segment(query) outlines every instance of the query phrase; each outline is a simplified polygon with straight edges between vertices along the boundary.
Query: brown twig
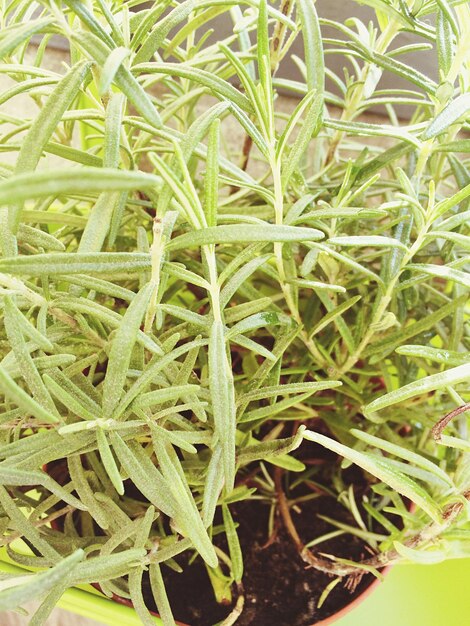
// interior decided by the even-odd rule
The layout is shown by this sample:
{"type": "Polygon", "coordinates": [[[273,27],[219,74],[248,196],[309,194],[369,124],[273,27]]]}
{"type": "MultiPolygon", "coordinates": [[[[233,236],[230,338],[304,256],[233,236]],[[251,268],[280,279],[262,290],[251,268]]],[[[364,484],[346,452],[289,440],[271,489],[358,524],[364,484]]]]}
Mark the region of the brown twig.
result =
{"type": "Polygon", "coordinates": [[[292,518],[288,502],[281,481],[283,473],[282,468],[276,467],[274,477],[279,509],[284,525],[297,548],[302,559],[311,566],[319,570],[332,575],[341,576],[349,575],[351,571],[357,571],[358,568],[353,568],[334,563],[333,561],[314,555],[303,543],[298,533],[292,518]]]}
{"type": "Polygon", "coordinates": [[[441,439],[441,436],[443,431],[453,418],[469,410],[470,410],[470,402],[460,406],[450,412],[440,419],[434,426],[431,431],[433,437],[438,443],[441,439]]]}
{"type": "MultiPolygon", "coordinates": [[[[31,522],[34,527],[38,528],[47,524],[61,517],[76,509],[70,505],[67,505],[44,518],[37,520],[31,522]]],[[[0,540],[0,546],[7,545],[11,544],[14,541],[22,537],[22,532],[15,532],[0,540]]]]}
{"type": "MultiPolygon", "coordinates": [[[[355,589],[361,578],[366,572],[365,567],[379,569],[396,562],[403,558],[394,548],[359,562],[357,566],[338,563],[328,558],[316,556],[302,542],[291,516],[288,502],[283,489],[281,480],[283,472],[282,468],[276,468],[274,476],[279,509],[285,527],[295,544],[302,559],[310,566],[331,575],[342,577],[353,577],[353,580],[345,582],[347,587],[355,589]]],[[[442,523],[431,522],[418,533],[404,542],[405,547],[414,548],[428,542],[437,537],[454,522],[464,508],[464,503],[460,501],[447,505],[442,514],[442,523]]],[[[461,494],[466,500],[470,501],[470,489],[461,494]]]]}

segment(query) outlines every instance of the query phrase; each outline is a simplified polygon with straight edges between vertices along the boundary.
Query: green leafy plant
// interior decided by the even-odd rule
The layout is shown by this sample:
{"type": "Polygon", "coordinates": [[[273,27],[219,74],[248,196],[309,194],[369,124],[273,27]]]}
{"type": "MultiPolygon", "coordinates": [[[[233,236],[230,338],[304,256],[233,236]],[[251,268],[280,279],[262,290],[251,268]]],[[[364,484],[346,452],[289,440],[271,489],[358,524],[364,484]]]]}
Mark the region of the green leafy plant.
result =
{"type": "Polygon", "coordinates": [[[67,586],[98,582],[104,593],[130,597],[143,623],[151,619],[142,594],[142,577],[146,569],[163,623],[174,624],[161,573],[183,551],[204,559],[215,587],[243,581],[243,559],[231,510],[232,503],[258,497],[277,510],[306,562],[339,578],[361,575],[403,558],[424,562],[470,555],[469,331],[470,69],[470,6],[462,0],[360,0],[375,12],[375,22],[319,20],[313,0],[283,0],[281,5],[260,0],[159,1],[134,13],[140,2],[119,0],[1,1],[0,73],[10,81],[0,97],[3,107],[27,97],[35,112],[25,120],[12,107],[1,111],[0,172],[1,404],[0,521],[6,553],[18,565],[45,570],[35,575],[3,580],[0,591],[1,610],[17,607],[35,595],[43,599],[30,624],[43,623],[67,586]],[[358,523],[350,527],[331,519],[332,530],[362,536],[375,554],[358,564],[321,555],[314,532],[308,546],[300,540],[291,515],[293,486],[320,479],[305,461],[322,449],[329,449],[326,489],[335,494],[358,523]],[[48,67],[48,43],[57,34],[68,42],[71,56],[59,70],[48,67]],[[436,55],[437,76],[427,76],[402,59],[424,50],[436,55]],[[286,79],[277,71],[297,40],[303,40],[304,59],[296,58],[298,78],[286,79]],[[370,488],[357,492],[342,479],[349,464],[359,466],[370,488]],[[223,14],[234,26],[224,39],[214,37],[213,19],[223,14]],[[340,55],[345,74],[332,74],[327,58],[340,55]],[[381,88],[382,75],[396,76],[396,88],[381,88]],[[213,543],[217,534],[227,535],[227,554],[213,543]],[[281,107],[279,92],[296,97],[281,107]],[[403,44],[402,33],[413,33],[415,43],[403,44]],[[248,472],[258,482],[256,490],[246,484],[248,472]]]}

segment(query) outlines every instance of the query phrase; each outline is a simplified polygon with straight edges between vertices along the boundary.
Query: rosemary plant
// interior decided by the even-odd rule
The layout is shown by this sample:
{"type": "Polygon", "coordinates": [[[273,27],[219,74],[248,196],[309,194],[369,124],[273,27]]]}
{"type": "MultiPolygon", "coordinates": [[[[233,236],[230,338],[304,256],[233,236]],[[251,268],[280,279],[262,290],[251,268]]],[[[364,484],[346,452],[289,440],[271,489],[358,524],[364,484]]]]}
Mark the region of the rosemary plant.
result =
{"type": "MultiPolygon", "coordinates": [[[[163,623],[174,624],[161,572],[183,551],[204,559],[214,585],[243,583],[243,559],[230,507],[237,501],[260,498],[280,514],[306,562],[340,578],[371,570],[403,558],[423,562],[470,554],[469,334],[470,166],[470,5],[462,0],[361,0],[375,15],[371,22],[322,20],[312,0],[242,0],[162,0],[141,5],[137,0],[1,0],[0,73],[7,86],[1,95],[0,234],[1,342],[0,519],[5,555],[19,565],[42,571],[1,582],[0,610],[18,607],[35,595],[43,599],[30,624],[42,624],[67,586],[97,582],[105,593],[131,598],[143,624],[152,622],[142,594],[142,575],[146,569],[163,623]],[[308,463],[322,448],[331,451],[327,488],[351,511],[358,525],[339,529],[365,538],[375,555],[354,566],[301,543],[291,516],[290,486],[316,477],[308,463]],[[70,53],[62,68],[50,69],[47,56],[52,36],[66,40],[70,53]],[[365,494],[344,483],[342,470],[350,464],[358,465],[370,486],[365,494]],[[296,80],[279,71],[297,40],[304,43],[296,80]],[[435,57],[436,75],[426,76],[405,60],[424,52],[435,57]],[[16,98],[28,99],[34,113],[27,119],[14,113],[16,98]],[[232,26],[226,38],[219,37],[212,21],[222,15],[232,26]],[[327,60],[338,54],[345,72],[333,75],[327,60]],[[228,551],[213,545],[216,534],[226,534],[228,551]],[[381,88],[383,75],[396,77],[395,88],[381,88]],[[247,472],[261,485],[258,491],[246,485],[247,472]],[[280,93],[290,95],[292,106],[280,106],[280,93]],[[413,33],[413,44],[403,44],[402,33],[413,33]]],[[[227,623],[233,623],[241,610],[242,598],[227,623]]]]}

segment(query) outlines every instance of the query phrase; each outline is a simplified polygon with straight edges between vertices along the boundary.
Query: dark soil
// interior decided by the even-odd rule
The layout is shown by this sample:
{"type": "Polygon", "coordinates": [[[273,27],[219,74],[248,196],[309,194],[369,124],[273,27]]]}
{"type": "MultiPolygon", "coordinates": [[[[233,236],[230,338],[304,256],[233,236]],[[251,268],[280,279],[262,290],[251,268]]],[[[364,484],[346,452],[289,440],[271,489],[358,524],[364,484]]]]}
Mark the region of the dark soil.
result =
{"type": "MultiPolygon", "coordinates": [[[[234,519],[239,524],[238,533],[244,557],[244,574],[243,583],[245,599],[244,610],[236,622],[237,626],[309,626],[335,613],[349,603],[369,586],[374,578],[370,575],[365,576],[352,594],[340,582],[332,591],[321,608],[317,608],[319,598],[332,578],[328,575],[306,566],[305,562],[301,559],[293,542],[278,519],[276,536],[271,538],[267,537],[269,507],[260,501],[252,500],[235,505],[231,508],[234,519]]],[[[224,606],[216,603],[205,567],[199,559],[188,566],[188,556],[182,555],[177,561],[184,567],[183,573],[178,573],[167,567],[163,567],[163,575],[171,606],[176,619],[190,626],[213,626],[227,617],[233,606],[224,606]]],[[[345,508],[332,497],[322,496],[302,504],[301,512],[292,511],[293,520],[302,539],[305,543],[333,529],[331,525],[317,517],[321,514],[348,523],[354,524],[345,508]]],[[[345,534],[315,546],[314,550],[358,561],[367,555],[364,543],[351,535],[345,534]]],[[[144,585],[144,594],[147,599],[149,608],[156,610],[148,584],[144,585]]],[[[222,537],[218,540],[221,547],[225,548],[222,537]]],[[[235,603],[237,592],[235,588],[233,594],[235,603]]]]}

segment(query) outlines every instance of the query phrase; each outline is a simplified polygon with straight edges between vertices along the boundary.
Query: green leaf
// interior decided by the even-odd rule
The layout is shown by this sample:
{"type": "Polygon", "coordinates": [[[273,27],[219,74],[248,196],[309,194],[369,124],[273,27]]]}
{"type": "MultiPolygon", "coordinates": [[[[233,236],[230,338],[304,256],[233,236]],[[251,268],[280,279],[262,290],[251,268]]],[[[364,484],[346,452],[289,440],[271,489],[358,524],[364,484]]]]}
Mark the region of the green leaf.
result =
{"type": "MultiPolygon", "coordinates": [[[[213,124],[218,124],[217,120],[230,106],[228,102],[219,102],[208,109],[192,123],[187,133],[178,144],[181,149],[181,155],[176,154],[166,170],[161,172],[167,182],[162,190],[158,199],[157,210],[157,214],[165,214],[168,208],[173,193],[177,198],[181,190],[179,184],[180,180],[178,174],[178,170],[185,172],[186,167],[194,153],[201,147],[201,141],[213,124]],[[172,175],[172,170],[176,170],[176,173],[172,175]]],[[[213,156],[215,160],[216,166],[219,169],[220,154],[211,156],[208,146],[206,156],[206,172],[214,166],[209,162],[213,156]]],[[[160,170],[165,164],[161,160],[157,160],[160,170]]],[[[185,191],[184,184],[182,190],[185,191]]]]}
{"type": "Polygon", "coordinates": [[[411,264],[406,267],[411,270],[420,271],[428,275],[448,280],[465,286],[466,287],[470,287],[470,273],[463,271],[454,269],[446,266],[427,264],[411,264]]]}
{"type": "Polygon", "coordinates": [[[222,447],[217,447],[213,452],[207,468],[207,473],[204,488],[203,503],[202,510],[203,522],[206,527],[212,524],[214,517],[218,501],[223,488],[224,478],[222,451],[222,447]]]}
{"type": "Polygon", "coordinates": [[[185,20],[197,6],[196,0],[187,0],[178,5],[164,17],[155,21],[155,27],[151,32],[146,34],[147,35],[135,57],[135,63],[140,63],[149,61],[160,47],[171,30],[185,20]]]}
{"type": "Polygon", "coordinates": [[[97,252],[101,250],[103,246],[110,228],[113,215],[120,203],[122,196],[122,192],[106,192],[101,194],[91,210],[85,229],[82,235],[78,249],[78,253],[84,253],[97,252]]]}
{"type": "Polygon", "coordinates": [[[208,321],[206,317],[198,314],[186,308],[180,307],[173,305],[164,304],[158,305],[158,309],[159,309],[175,317],[200,327],[205,328],[208,326],[208,321]]]}
{"type": "Polygon", "coordinates": [[[131,42],[133,50],[137,50],[145,41],[150,32],[152,27],[160,23],[162,14],[171,2],[171,0],[164,0],[151,8],[147,9],[141,9],[132,16],[130,23],[134,31],[131,42]]]}
{"type": "Polygon", "coordinates": [[[155,406],[179,399],[180,398],[185,395],[191,395],[199,392],[200,388],[196,385],[186,384],[185,385],[173,386],[156,390],[141,394],[134,402],[134,407],[143,408],[155,406]]]}
{"type": "Polygon", "coordinates": [[[358,451],[348,447],[330,438],[313,431],[307,430],[303,433],[303,437],[308,440],[316,443],[342,456],[385,483],[402,495],[408,498],[427,513],[434,521],[438,523],[442,522],[442,515],[439,507],[425,490],[414,481],[405,475],[391,468],[387,463],[385,458],[378,458],[358,451]]]}
{"type": "Polygon", "coordinates": [[[107,0],[97,0],[102,14],[104,16],[110,27],[112,35],[110,38],[115,44],[124,44],[124,40],[123,35],[106,1],[107,0]]]}
{"type": "Polygon", "coordinates": [[[132,605],[142,626],[155,626],[155,623],[150,612],[146,606],[142,590],[143,568],[133,568],[129,573],[128,581],[130,598],[131,598],[132,605]]]}
{"type": "Polygon", "coordinates": [[[470,375],[470,364],[464,364],[439,373],[428,376],[408,384],[398,389],[388,393],[370,403],[363,408],[364,415],[369,418],[376,412],[385,408],[392,406],[419,395],[422,395],[438,389],[442,389],[466,381],[470,375]]]}
{"type": "Polygon", "coordinates": [[[28,414],[35,416],[39,420],[48,423],[56,423],[60,420],[56,415],[44,407],[35,400],[17,384],[4,368],[0,364],[0,389],[5,395],[9,399],[28,414]]]}
{"type": "MultiPolygon", "coordinates": [[[[54,344],[43,334],[25,317],[14,303],[11,298],[8,298],[8,308],[15,318],[20,328],[22,333],[32,340],[37,347],[47,352],[54,352],[54,344]]],[[[7,298],[5,298],[5,305],[7,302],[7,298]]],[[[6,313],[7,308],[5,308],[6,313]]]]}
{"type": "Polygon", "coordinates": [[[117,272],[132,273],[148,270],[151,266],[150,255],[145,253],[118,252],[116,253],[108,253],[72,254],[68,253],[48,254],[39,254],[31,256],[22,256],[10,258],[0,259],[0,272],[16,275],[40,276],[51,274],[58,274],[107,273],[112,274],[117,272]]]}
{"type": "MultiPolygon", "coordinates": [[[[431,231],[426,238],[427,240],[444,239],[450,241],[454,243],[459,247],[467,251],[470,251],[470,238],[469,236],[454,232],[444,232],[441,230],[431,231]]],[[[442,227],[441,223],[438,227],[442,227]]]]}
{"type": "Polygon", "coordinates": [[[229,336],[232,342],[241,346],[247,350],[259,355],[275,363],[276,359],[272,352],[260,344],[247,337],[243,335],[238,334],[233,336],[229,336]]]}
{"type": "Polygon", "coordinates": [[[235,478],[235,445],[236,417],[233,376],[230,364],[227,358],[223,324],[219,321],[214,321],[210,332],[208,352],[209,378],[209,385],[217,446],[222,449],[222,455],[226,492],[230,493],[233,489],[235,478]]]}
{"type": "MultiPolygon", "coordinates": [[[[79,92],[80,88],[90,69],[90,62],[78,62],[57,85],[38,114],[22,142],[15,169],[15,174],[20,175],[34,170],[38,164],[44,149],[56,130],[63,115],[79,92]]],[[[13,234],[17,231],[20,218],[21,207],[19,203],[11,206],[9,214],[9,224],[13,234]]]]}
{"type": "Polygon", "coordinates": [[[274,463],[281,458],[288,459],[286,454],[298,448],[302,442],[305,426],[300,426],[298,430],[294,436],[285,439],[269,440],[245,446],[240,452],[238,456],[239,461],[243,466],[257,460],[263,460],[274,463]]]}
{"type": "Polygon", "coordinates": [[[469,453],[470,451],[470,441],[466,440],[457,437],[446,435],[441,435],[439,442],[440,444],[469,453]]]}
{"type": "Polygon", "coordinates": [[[234,103],[241,108],[244,112],[252,113],[252,106],[248,99],[229,83],[213,73],[194,67],[188,65],[173,63],[145,63],[136,65],[132,69],[133,73],[146,74],[162,74],[170,76],[173,79],[177,77],[189,80],[208,88],[212,94],[234,103]]]}
{"type": "Polygon", "coordinates": [[[190,490],[183,470],[179,460],[171,444],[164,441],[159,437],[153,437],[153,443],[163,476],[166,480],[173,499],[178,508],[178,514],[174,516],[175,521],[182,530],[183,534],[192,540],[195,548],[210,567],[216,567],[218,563],[217,555],[206,531],[190,490]]]}
{"type": "Polygon", "coordinates": [[[94,520],[99,526],[105,530],[110,526],[109,520],[104,509],[95,497],[92,489],[89,483],[79,455],[72,455],[67,458],[67,465],[71,480],[78,496],[83,503],[94,520]]]}
{"type": "Polygon", "coordinates": [[[328,243],[348,247],[356,247],[354,246],[363,247],[397,247],[407,251],[406,246],[396,239],[392,237],[378,236],[369,236],[346,236],[329,238],[328,243]]]}
{"type": "MultiPolygon", "coordinates": [[[[234,295],[246,282],[249,278],[255,272],[272,257],[272,253],[254,258],[246,263],[236,272],[233,275],[227,282],[220,293],[220,305],[223,309],[226,307],[234,295]]],[[[228,271],[223,273],[228,274],[228,271]]]]}
{"type": "Polygon", "coordinates": [[[418,548],[414,549],[398,541],[394,541],[393,545],[398,554],[406,560],[415,563],[423,565],[430,565],[442,562],[447,558],[447,556],[444,550],[429,549],[425,550],[418,548]]]}
{"type": "Polygon", "coordinates": [[[170,367],[175,360],[184,354],[197,347],[201,347],[207,344],[207,339],[196,338],[196,339],[174,349],[163,356],[155,356],[145,368],[140,376],[125,395],[121,401],[115,412],[115,419],[117,419],[124,413],[127,408],[137,397],[141,395],[148,386],[155,378],[160,371],[167,367],[170,367]]]}
{"type": "MultiPolygon", "coordinates": [[[[115,191],[101,193],[91,211],[78,248],[78,252],[93,252],[101,250],[111,226],[113,216],[122,200],[122,192],[115,191]]],[[[109,100],[106,110],[105,125],[103,167],[117,168],[120,160],[120,141],[122,120],[124,104],[124,97],[120,94],[113,94],[109,100]]]]}
{"type": "Polygon", "coordinates": [[[33,546],[39,554],[45,557],[50,564],[54,564],[60,559],[60,555],[50,543],[44,539],[39,530],[33,525],[10,495],[7,489],[0,485],[0,503],[5,514],[12,522],[8,524],[13,526],[17,532],[33,546]]]}
{"type": "Polygon", "coordinates": [[[239,335],[272,325],[276,325],[285,324],[290,322],[289,318],[284,318],[276,312],[264,312],[260,313],[257,313],[242,320],[233,326],[227,331],[226,338],[229,339],[235,339],[239,335]]]}
{"type": "Polygon", "coordinates": [[[313,241],[322,238],[323,234],[319,230],[307,228],[270,224],[266,223],[265,225],[250,224],[242,225],[226,225],[202,229],[181,235],[172,240],[166,247],[168,251],[213,244],[231,243],[266,242],[313,241]]]}
{"type": "Polygon", "coordinates": [[[118,70],[125,60],[130,55],[131,51],[127,48],[123,46],[119,46],[111,51],[103,67],[100,81],[99,90],[100,95],[104,95],[109,90],[118,70]]]}
{"type": "Polygon", "coordinates": [[[172,518],[175,513],[175,507],[168,492],[168,486],[162,475],[139,444],[131,441],[125,442],[123,440],[117,432],[113,431],[109,433],[110,442],[117,457],[128,476],[132,476],[132,481],[139,490],[154,506],[172,518]]]}
{"type": "Polygon", "coordinates": [[[262,297],[251,301],[235,305],[229,308],[224,311],[224,316],[227,323],[234,323],[241,320],[250,315],[253,315],[260,312],[264,312],[272,306],[272,300],[268,297],[262,297]]]}
{"type": "Polygon", "coordinates": [[[433,120],[422,134],[422,139],[427,140],[435,137],[443,132],[458,120],[469,112],[470,108],[470,93],[464,93],[457,97],[444,108],[433,120]]]}
{"type": "Polygon", "coordinates": [[[437,220],[441,216],[449,210],[452,209],[461,202],[466,199],[470,196],[470,183],[461,189],[453,195],[449,197],[442,200],[434,206],[432,217],[433,221],[437,220]]]}
{"type": "Polygon", "coordinates": [[[404,63],[389,55],[372,52],[367,47],[364,51],[370,61],[380,67],[385,71],[389,71],[408,81],[417,86],[425,92],[431,95],[434,95],[438,86],[429,76],[417,70],[413,67],[404,63]]]}
{"type": "Polygon", "coordinates": [[[146,555],[146,550],[133,548],[101,557],[101,556],[90,558],[78,565],[72,579],[74,585],[85,584],[92,580],[98,582],[102,582],[127,575],[132,567],[140,566],[142,561],[146,555]]]}
{"type": "Polygon", "coordinates": [[[447,141],[437,144],[433,146],[433,151],[440,152],[450,152],[452,153],[457,152],[461,152],[466,153],[470,152],[470,139],[459,139],[452,141],[447,141]]]}
{"type": "Polygon", "coordinates": [[[98,449],[102,463],[111,482],[119,495],[124,495],[124,487],[122,479],[105,432],[99,427],[96,430],[98,449]]]}
{"type": "Polygon", "coordinates": [[[12,582],[18,583],[6,589],[0,590],[0,611],[6,611],[15,609],[30,601],[35,598],[42,596],[47,592],[52,589],[63,581],[64,577],[68,577],[70,573],[75,571],[77,564],[84,559],[85,554],[82,549],[78,549],[55,565],[47,570],[34,574],[29,574],[16,578],[12,582]]]}
{"type": "Polygon", "coordinates": [[[3,59],[10,54],[19,46],[24,42],[30,39],[35,34],[47,29],[54,21],[52,17],[48,17],[37,20],[29,20],[16,26],[0,40],[0,59],[3,59]]]}
{"type": "Polygon", "coordinates": [[[229,549],[231,564],[231,571],[235,582],[240,583],[243,576],[243,556],[234,521],[227,505],[223,503],[222,507],[223,521],[229,549]]]}
{"type": "Polygon", "coordinates": [[[447,473],[434,463],[421,455],[409,449],[378,437],[372,435],[366,432],[356,429],[351,429],[350,433],[360,440],[368,444],[407,461],[416,466],[428,471],[443,481],[451,487],[453,487],[453,483],[447,473]]]}
{"type": "Polygon", "coordinates": [[[270,74],[268,78],[267,73],[270,63],[270,51],[268,27],[268,23],[267,4],[266,0],[260,0],[258,6],[257,35],[257,46],[258,68],[260,83],[263,85],[270,81],[270,74]],[[265,59],[269,62],[265,66],[265,59]]]}
{"type": "MultiPolygon", "coordinates": [[[[185,212],[185,216],[194,228],[199,228],[203,226],[205,222],[205,218],[202,206],[200,200],[188,171],[183,153],[179,145],[175,143],[174,148],[176,154],[172,169],[165,163],[162,158],[155,154],[151,157],[152,161],[158,172],[166,183],[185,212]],[[181,168],[184,181],[180,181],[178,176],[173,170],[177,163],[181,168]]],[[[171,198],[171,192],[168,196],[168,202],[171,198]]]]}
{"type": "Polygon", "coordinates": [[[328,325],[357,303],[361,298],[361,296],[355,296],[349,299],[342,303],[338,305],[329,312],[311,329],[309,333],[309,337],[312,337],[322,330],[328,325]]]}
{"type": "MultiPolygon", "coordinates": [[[[355,342],[350,327],[343,319],[341,315],[337,315],[335,318],[335,325],[343,339],[350,352],[354,354],[355,346],[355,342]]],[[[321,302],[326,309],[328,314],[334,312],[337,307],[330,297],[322,290],[318,290],[316,293],[321,302]]]]}
{"type": "Polygon", "coordinates": [[[406,345],[397,347],[395,351],[396,352],[401,355],[414,357],[421,359],[428,359],[435,362],[442,363],[446,365],[460,365],[470,362],[470,354],[466,352],[458,352],[450,350],[428,347],[430,346],[416,345],[406,345]]]}
{"type": "MultiPolygon", "coordinates": [[[[76,363],[76,357],[72,355],[63,354],[65,355],[48,355],[35,357],[33,360],[35,366],[39,372],[46,372],[49,370],[59,367],[63,367],[65,368],[70,366],[74,363],[76,363]]],[[[7,365],[6,360],[3,363],[11,377],[15,379],[20,378],[22,374],[20,368],[17,363],[7,365]]],[[[13,352],[9,354],[13,357],[13,352]]]]}
{"type": "Polygon", "coordinates": [[[111,344],[106,375],[103,385],[103,415],[105,419],[111,417],[123,394],[133,349],[136,342],[138,332],[146,311],[154,286],[151,282],[143,287],[134,298],[123,316],[121,324],[117,331],[111,344]]]}
{"type": "Polygon", "coordinates": [[[161,572],[160,567],[158,563],[151,563],[149,569],[151,589],[161,618],[164,626],[175,626],[175,622],[173,617],[172,612],[166,592],[163,578],[161,572]]]}
{"type": "Polygon", "coordinates": [[[91,411],[80,402],[81,398],[78,398],[73,395],[52,378],[46,374],[44,376],[44,381],[51,392],[71,413],[85,420],[95,420],[99,415],[91,411]]]}
{"type": "Polygon", "coordinates": [[[413,322],[393,333],[370,345],[364,352],[364,356],[367,357],[380,353],[382,358],[409,339],[437,325],[440,321],[454,312],[456,308],[464,304],[468,298],[466,294],[446,304],[432,313],[430,312],[417,322],[413,322]]]}
{"type": "MultiPolygon", "coordinates": [[[[276,156],[279,160],[284,154],[286,146],[287,147],[289,139],[296,126],[301,119],[306,109],[307,111],[316,97],[316,92],[313,91],[306,94],[306,95],[298,104],[291,115],[276,145],[276,156]]],[[[290,223],[290,221],[286,215],[286,223],[290,223]]],[[[309,199],[309,196],[305,197],[309,199]]]]}
{"type": "Polygon", "coordinates": [[[304,289],[318,290],[327,291],[338,293],[346,293],[346,289],[341,285],[337,285],[310,280],[302,279],[294,279],[290,281],[292,284],[304,289]]]}
{"type": "Polygon", "coordinates": [[[323,48],[321,31],[318,18],[314,3],[309,0],[299,0],[297,5],[302,29],[302,33],[304,44],[304,50],[307,79],[307,88],[310,91],[315,89],[316,95],[320,102],[320,111],[323,107],[325,74],[323,48]]]}
{"type": "Polygon", "coordinates": [[[454,52],[453,37],[452,26],[445,13],[441,10],[437,11],[436,30],[436,39],[439,69],[445,78],[447,76],[451,68],[454,52]]]}
{"type": "MultiPolygon", "coordinates": [[[[119,88],[127,97],[148,124],[156,128],[161,128],[162,123],[160,116],[149,95],[141,86],[129,70],[121,64],[117,69],[114,77],[114,81],[119,88]]],[[[71,39],[81,46],[90,57],[94,59],[98,65],[104,68],[111,52],[111,48],[101,39],[90,32],[80,31],[71,35],[71,39]]]]}
{"type": "Polygon", "coordinates": [[[343,384],[339,381],[320,381],[316,382],[292,383],[265,387],[250,391],[240,396],[237,400],[237,404],[247,403],[258,400],[263,400],[281,395],[302,394],[308,392],[312,394],[322,390],[336,388],[343,384]]]}
{"type": "Polygon", "coordinates": [[[86,508],[76,497],[70,494],[68,490],[57,483],[53,478],[43,471],[37,470],[26,470],[15,467],[10,467],[3,464],[0,467],[0,484],[11,486],[34,487],[41,486],[48,490],[62,500],[71,506],[80,510],[85,510],[86,508]]]}
{"type": "Polygon", "coordinates": [[[220,119],[216,118],[212,123],[210,128],[209,139],[206,163],[206,170],[204,182],[204,207],[207,224],[210,228],[217,225],[218,195],[219,161],[219,146],[220,124],[220,119]]]}
{"type": "Polygon", "coordinates": [[[323,102],[320,96],[316,92],[311,98],[307,109],[304,121],[291,148],[288,156],[282,169],[282,180],[283,188],[285,188],[288,182],[298,166],[302,157],[306,150],[312,138],[316,136],[320,128],[323,109],[323,102]]]}
{"type": "Polygon", "coordinates": [[[16,174],[0,182],[0,204],[7,204],[23,202],[29,199],[35,199],[64,194],[86,194],[105,191],[129,191],[154,187],[160,183],[160,179],[153,175],[137,171],[126,171],[110,168],[96,168],[85,167],[66,169],[68,168],[55,169],[51,168],[46,171],[37,171],[30,173],[16,174]]]}
{"type": "MultiPolygon", "coordinates": [[[[44,147],[44,152],[55,155],[67,160],[87,166],[98,167],[102,167],[102,159],[94,155],[79,149],[52,141],[49,141],[44,147]]],[[[25,218],[26,211],[23,211],[22,215],[23,221],[25,218]]]]}
{"type": "Polygon", "coordinates": [[[249,115],[247,114],[239,107],[232,102],[230,106],[233,115],[238,121],[248,136],[252,139],[254,143],[260,151],[262,155],[267,156],[269,151],[265,140],[255,125],[251,120],[249,115]]]}
{"type": "Polygon", "coordinates": [[[24,224],[20,224],[18,231],[18,237],[19,243],[26,243],[31,246],[43,248],[47,250],[58,251],[65,251],[65,245],[55,237],[42,230],[28,226],[24,224]]]}
{"type": "Polygon", "coordinates": [[[453,3],[452,1],[444,0],[436,0],[436,4],[440,10],[446,18],[449,23],[451,27],[452,32],[458,37],[460,33],[459,24],[458,24],[452,8],[452,4],[456,5],[459,3],[453,3]]]}
{"type": "Polygon", "coordinates": [[[88,28],[98,38],[112,48],[116,47],[115,46],[113,39],[104,29],[89,10],[86,4],[79,0],[64,0],[65,4],[73,11],[88,28]]]}
{"type": "Polygon", "coordinates": [[[79,412],[76,414],[87,420],[86,414],[91,420],[101,416],[101,409],[96,398],[100,397],[96,394],[90,393],[90,388],[86,388],[83,384],[83,377],[78,378],[77,384],[70,379],[67,374],[59,370],[54,371],[50,371],[49,375],[44,376],[48,380],[50,377],[56,384],[53,389],[61,390],[63,394],[64,405],[70,407],[73,411],[75,407],[79,412]]]}
{"type": "MultiPolygon", "coordinates": [[[[238,419],[239,423],[244,423],[262,420],[275,419],[278,414],[283,412],[292,407],[297,407],[299,411],[299,417],[301,420],[302,403],[310,397],[317,390],[309,390],[295,397],[289,397],[268,406],[263,406],[245,413],[245,405],[247,401],[244,397],[240,398],[240,402],[244,402],[243,403],[239,410],[239,415],[238,419]]],[[[328,387],[332,386],[328,383],[328,387]]]]}
{"type": "Polygon", "coordinates": [[[403,142],[403,141],[385,150],[375,157],[367,162],[356,170],[356,182],[360,184],[363,181],[368,179],[384,168],[388,165],[398,161],[404,156],[405,156],[414,148],[407,142],[403,142]]]}

